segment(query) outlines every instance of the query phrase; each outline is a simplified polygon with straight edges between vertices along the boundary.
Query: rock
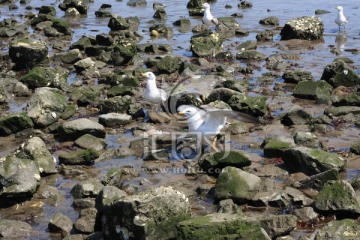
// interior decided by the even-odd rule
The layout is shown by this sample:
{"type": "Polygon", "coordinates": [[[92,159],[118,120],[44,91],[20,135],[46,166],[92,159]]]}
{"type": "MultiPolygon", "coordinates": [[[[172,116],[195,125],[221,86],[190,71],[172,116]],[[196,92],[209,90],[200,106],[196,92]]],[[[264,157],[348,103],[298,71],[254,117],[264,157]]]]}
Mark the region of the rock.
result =
{"type": "Polygon", "coordinates": [[[240,214],[242,213],[242,211],[240,207],[231,200],[233,199],[224,199],[226,200],[221,200],[219,203],[219,207],[217,212],[220,213],[240,214]]]}
{"type": "Polygon", "coordinates": [[[72,33],[70,26],[70,23],[61,19],[54,19],[51,27],[55,29],[56,29],[57,32],[61,33],[61,35],[71,35],[72,33]]]}
{"type": "Polygon", "coordinates": [[[109,89],[107,93],[107,95],[108,97],[123,96],[127,95],[132,96],[136,94],[137,90],[137,88],[130,87],[119,84],[119,85],[114,86],[109,89]]]}
{"type": "Polygon", "coordinates": [[[59,132],[64,139],[74,140],[85,134],[90,134],[96,137],[103,138],[104,138],[106,134],[103,125],[100,124],[85,118],[81,118],[77,119],[65,122],[59,129],[59,132]]]}
{"type": "Polygon", "coordinates": [[[358,174],[352,178],[351,182],[350,182],[352,186],[354,189],[355,190],[360,190],[360,174],[358,174]]]}
{"type": "Polygon", "coordinates": [[[190,41],[191,46],[191,50],[194,56],[199,57],[212,57],[216,55],[218,53],[222,51],[222,45],[223,41],[220,37],[219,34],[215,34],[205,35],[201,35],[193,36],[190,41]]]}
{"type": "Polygon", "coordinates": [[[315,212],[313,208],[311,207],[302,207],[304,208],[296,209],[294,210],[294,214],[303,222],[309,223],[315,220],[319,217],[319,214],[315,212]]]}
{"type": "Polygon", "coordinates": [[[249,40],[244,42],[243,42],[239,44],[236,48],[237,50],[242,51],[249,50],[253,50],[257,49],[257,44],[259,44],[255,41],[251,41],[249,40]]]}
{"type": "Polygon", "coordinates": [[[60,164],[73,165],[91,165],[95,163],[95,158],[96,160],[99,156],[99,155],[98,151],[92,148],[88,148],[90,149],[86,149],[74,151],[66,153],[62,153],[58,156],[60,164]]]}
{"type": "Polygon", "coordinates": [[[69,235],[73,227],[73,224],[70,218],[63,214],[59,212],[56,212],[52,217],[48,225],[49,231],[52,232],[57,232],[61,233],[62,237],[69,235]]]}
{"type": "Polygon", "coordinates": [[[36,162],[28,159],[21,159],[14,156],[8,156],[0,162],[0,177],[1,181],[0,198],[0,203],[11,198],[18,200],[27,197],[31,197],[36,191],[39,185],[40,179],[40,174],[39,169],[36,162]]]}
{"type": "Polygon", "coordinates": [[[103,212],[105,208],[110,207],[113,203],[118,201],[123,198],[127,196],[127,193],[124,191],[119,189],[119,188],[112,186],[105,186],[105,188],[104,186],[98,195],[97,194],[96,201],[96,206],[97,210],[101,213],[103,212]]]}
{"type": "Polygon", "coordinates": [[[112,63],[116,66],[121,66],[130,62],[136,54],[137,52],[136,46],[134,45],[130,45],[124,46],[120,45],[116,45],[111,53],[111,57],[112,63]]]}
{"type": "Polygon", "coordinates": [[[145,0],[129,0],[127,3],[128,6],[136,7],[145,6],[147,5],[147,1],[145,0]]]}
{"type": "Polygon", "coordinates": [[[326,82],[322,80],[318,81],[303,81],[299,82],[293,91],[293,95],[298,98],[308,99],[315,100],[322,100],[324,101],[333,99],[332,98],[332,93],[333,87],[329,84],[326,82]]]}
{"type": "Polygon", "coordinates": [[[349,87],[360,87],[360,76],[349,66],[344,62],[342,61],[334,61],[333,63],[329,64],[325,67],[321,77],[322,80],[324,80],[334,87],[342,86],[349,87]]]}
{"type": "Polygon", "coordinates": [[[274,32],[271,30],[265,30],[265,31],[258,33],[256,36],[257,41],[263,42],[268,41],[272,41],[274,36],[274,32]]]}
{"type": "Polygon", "coordinates": [[[236,236],[240,236],[244,239],[248,239],[269,240],[271,239],[267,234],[261,227],[259,222],[255,219],[244,217],[239,214],[235,214],[213,213],[215,214],[210,214],[193,218],[180,222],[178,226],[178,240],[190,240],[213,239],[232,239],[236,236]]]}
{"type": "Polygon", "coordinates": [[[75,8],[68,8],[65,12],[65,17],[73,18],[80,17],[81,13],[75,8]]]}
{"type": "Polygon", "coordinates": [[[81,209],[94,208],[95,206],[95,198],[80,198],[78,199],[74,199],[73,204],[74,208],[77,209],[81,209]]]}
{"type": "Polygon", "coordinates": [[[241,1],[238,5],[239,8],[244,9],[251,8],[253,6],[251,2],[244,0],[246,1],[241,1]]]}
{"type": "Polygon", "coordinates": [[[68,52],[64,53],[61,57],[62,62],[68,64],[72,64],[78,61],[83,57],[79,49],[73,49],[68,52]]]}
{"type": "Polygon", "coordinates": [[[24,130],[33,128],[34,125],[30,117],[29,117],[23,112],[19,112],[21,113],[12,113],[8,115],[2,116],[0,118],[0,136],[6,136],[17,133],[24,130]]]}
{"type": "Polygon", "coordinates": [[[300,145],[305,147],[314,148],[320,148],[322,145],[319,139],[318,139],[316,135],[310,132],[297,132],[294,137],[294,140],[295,144],[300,145]]]}
{"type": "Polygon", "coordinates": [[[266,112],[266,97],[260,96],[247,96],[244,94],[238,94],[233,96],[232,96],[227,103],[229,104],[232,109],[238,111],[247,113],[256,117],[260,116],[264,116],[266,112]]]}
{"type": "Polygon", "coordinates": [[[281,40],[297,39],[312,40],[321,39],[323,36],[324,29],[324,25],[320,19],[319,17],[313,16],[311,17],[305,16],[303,17],[297,18],[290,20],[285,24],[280,33],[281,37],[281,40]]]}
{"type": "Polygon", "coordinates": [[[132,121],[132,117],[131,116],[127,114],[117,113],[109,113],[107,114],[103,114],[99,116],[99,123],[107,127],[111,127],[128,124],[129,123],[132,121]]]}
{"type": "Polygon", "coordinates": [[[248,156],[245,152],[237,150],[232,150],[230,151],[224,151],[216,152],[212,154],[207,154],[203,155],[199,161],[199,164],[202,169],[210,174],[214,174],[216,175],[220,173],[223,168],[230,166],[240,168],[251,165],[251,161],[248,156]]]}
{"type": "Polygon", "coordinates": [[[56,73],[53,68],[36,67],[32,69],[31,69],[28,73],[21,77],[19,80],[31,89],[39,88],[42,87],[46,87],[52,84],[55,80],[55,78],[60,78],[59,73],[56,73]]]}
{"type": "Polygon", "coordinates": [[[312,117],[311,115],[301,108],[295,107],[294,108],[289,110],[289,112],[285,113],[281,118],[281,123],[286,126],[297,125],[303,124],[307,124],[311,121],[312,117]]]}
{"type": "Polygon", "coordinates": [[[183,64],[181,58],[179,57],[173,57],[168,55],[161,59],[157,62],[156,66],[160,73],[165,74],[170,74],[176,72],[178,72],[183,64]]]}
{"type": "Polygon", "coordinates": [[[150,124],[151,123],[158,123],[162,124],[167,123],[171,120],[170,119],[166,113],[154,111],[155,110],[149,110],[147,114],[148,114],[150,124]]]}
{"type": "Polygon", "coordinates": [[[271,158],[282,157],[285,151],[293,147],[295,147],[295,144],[293,139],[281,138],[266,138],[262,144],[262,146],[264,150],[264,156],[268,158],[271,158]]]}
{"type": "Polygon", "coordinates": [[[97,209],[95,208],[88,208],[86,209],[82,209],[80,212],[79,218],[76,221],[74,225],[75,229],[80,232],[83,233],[90,233],[94,232],[95,228],[97,212],[97,209]]]}
{"type": "Polygon", "coordinates": [[[75,8],[82,14],[87,14],[88,7],[87,4],[88,3],[90,2],[87,0],[84,1],[80,0],[64,0],[63,2],[59,4],[59,8],[63,11],[65,11],[70,8],[75,8]]]}
{"type": "Polygon", "coordinates": [[[115,86],[119,85],[133,87],[138,87],[139,85],[139,78],[135,76],[131,73],[127,72],[113,72],[108,74],[107,74],[100,77],[99,79],[99,83],[102,84],[106,84],[111,86],[115,86]]]}
{"type": "Polygon", "coordinates": [[[236,55],[236,59],[241,60],[253,60],[260,61],[265,60],[266,56],[263,54],[255,50],[243,50],[245,51],[238,52],[236,55]]]}
{"type": "Polygon", "coordinates": [[[166,20],[167,19],[167,15],[165,9],[157,9],[154,14],[153,17],[153,18],[162,20],[166,20]]]}
{"type": "Polygon", "coordinates": [[[102,150],[103,149],[107,146],[107,142],[103,139],[102,138],[98,138],[90,134],[85,134],[75,140],[75,144],[80,147],[85,149],[89,149],[92,148],[98,151],[102,150]]]}
{"type": "Polygon", "coordinates": [[[85,180],[78,183],[72,188],[71,193],[73,195],[74,199],[89,198],[96,198],[99,193],[100,193],[104,186],[104,185],[94,179],[87,179],[89,180],[85,180]]]}
{"type": "Polygon", "coordinates": [[[231,98],[235,95],[239,94],[240,93],[235,90],[229,89],[230,88],[220,87],[221,88],[217,88],[213,89],[207,97],[206,100],[207,103],[213,102],[217,100],[224,101],[222,102],[228,103],[231,98]]]}
{"type": "Polygon", "coordinates": [[[218,177],[215,187],[215,192],[214,194],[216,199],[219,200],[230,198],[236,202],[243,202],[247,200],[251,200],[254,195],[258,192],[260,187],[261,179],[255,175],[246,172],[240,169],[233,167],[225,167],[218,177]]]}
{"type": "Polygon", "coordinates": [[[320,173],[318,174],[313,175],[309,177],[294,183],[292,185],[297,188],[312,188],[318,191],[320,191],[322,187],[323,187],[325,183],[331,180],[335,180],[339,179],[339,170],[333,168],[333,169],[328,170],[320,173]]]}
{"type": "Polygon", "coordinates": [[[302,81],[314,81],[314,79],[311,73],[312,72],[296,69],[298,70],[291,71],[287,71],[282,75],[282,79],[283,77],[285,83],[292,83],[296,84],[302,81]]]}
{"type": "Polygon", "coordinates": [[[33,160],[38,163],[37,164],[39,168],[40,173],[48,174],[55,173],[57,172],[56,165],[56,159],[52,156],[43,140],[41,138],[37,137],[31,137],[25,144],[24,148],[20,150],[20,152],[16,156],[20,158],[33,160]]]}
{"type": "Polygon", "coordinates": [[[62,192],[55,187],[53,186],[41,184],[39,188],[35,194],[34,193],[34,198],[37,199],[44,199],[52,206],[58,206],[60,202],[64,200],[65,198],[62,192]]]}
{"type": "Polygon", "coordinates": [[[56,10],[53,6],[49,6],[43,5],[45,6],[41,6],[39,9],[39,14],[49,14],[53,16],[57,15],[56,14],[56,10]]]}
{"type": "Polygon", "coordinates": [[[116,97],[109,98],[100,102],[100,105],[101,113],[113,113],[111,112],[120,113],[126,113],[129,109],[131,104],[134,104],[135,100],[133,97],[129,96],[114,96],[116,97]]]}
{"type": "Polygon", "coordinates": [[[337,116],[341,116],[349,114],[354,114],[356,115],[360,113],[360,106],[341,106],[337,107],[331,106],[324,110],[324,114],[325,114],[331,117],[337,116]]]}
{"type": "Polygon", "coordinates": [[[334,97],[332,104],[334,106],[360,106],[360,92],[354,92],[342,96],[338,96],[334,97]]]}
{"type": "Polygon", "coordinates": [[[87,47],[91,46],[92,44],[90,38],[86,36],[82,36],[79,40],[75,42],[70,45],[70,49],[76,49],[83,50],[87,47]]]}
{"type": "Polygon", "coordinates": [[[325,211],[337,213],[351,213],[359,215],[360,213],[360,202],[354,190],[351,185],[347,181],[343,180],[339,180],[335,181],[328,181],[320,191],[318,195],[316,196],[314,204],[316,208],[321,211],[325,211]]]}
{"type": "Polygon", "coordinates": [[[34,232],[30,224],[26,223],[26,222],[14,220],[0,219],[0,237],[4,239],[24,239],[31,236],[34,232]]]}
{"type": "Polygon", "coordinates": [[[323,172],[334,168],[340,171],[344,169],[346,162],[346,160],[334,153],[330,153],[317,149],[313,149],[305,147],[297,147],[286,150],[283,155],[283,160],[286,166],[290,168],[293,171],[298,172],[300,171],[306,174],[311,175],[323,172]]]}
{"type": "Polygon", "coordinates": [[[65,110],[68,105],[68,101],[64,95],[60,93],[55,89],[45,87],[36,89],[35,93],[34,93],[29,101],[27,108],[27,114],[34,122],[35,126],[40,127],[46,127],[52,124],[57,121],[65,110]]]}
{"type": "Polygon", "coordinates": [[[88,69],[95,68],[95,63],[89,56],[88,58],[82,59],[78,61],[74,64],[74,66],[77,71],[77,72],[81,72],[88,69]]]}
{"type": "Polygon", "coordinates": [[[181,28],[187,28],[191,27],[191,23],[189,19],[187,18],[182,18],[178,20],[177,20],[172,24],[175,26],[177,26],[181,28]]]}
{"type": "Polygon", "coordinates": [[[19,39],[10,43],[9,52],[10,59],[15,63],[18,68],[31,68],[40,63],[46,59],[48,54],[48,49],[46,43],[42,41],[33,41],[35,42],[25,39],[19,39]]]}
{"type": "Polygon", "coordinates": [[[355,220],[351,219],[342,219],[344,220],[333,221],[329,222],[323,227],[315,233],[314,239],[319,240],[338,239],[349,240],[353,239],[357,239],[359,235],[360,227],[359,223],[355,220]]]}
{"type": "Polygon", "coordinates": [[[176,224],[181,221],[188,218],[188,216],[190,209],[190,205],[185,194],[170,187],[161,186],[144,192],[143,192],[136,195],[128,196],[112,203],[112,204],[104,208],[103,227],[106,227],[107,231],[104,231],[105,237],[110,239],[129,238],[130,235],[135,239],[155,239],[176,238],[176,224]],[[123,216],[120,218],[117,216],[123,216]]]}
{"type": "Polygon", "coordinates": [[[270,16],[260,20],[259,23],[264,25],[268,25],[275,26],[279,25],[279,20],[278,18],[274,16],[270,16]]]}
{"type": "Polygon", "coordinates": [[[293,215],[286,214],[284,215],[274,215],[266,216],[259,218],[261,227],[265,230],[271,239],[273,239],[276,237],[281,236],[288,233],[297,227],[297,217],[293,215]]]}

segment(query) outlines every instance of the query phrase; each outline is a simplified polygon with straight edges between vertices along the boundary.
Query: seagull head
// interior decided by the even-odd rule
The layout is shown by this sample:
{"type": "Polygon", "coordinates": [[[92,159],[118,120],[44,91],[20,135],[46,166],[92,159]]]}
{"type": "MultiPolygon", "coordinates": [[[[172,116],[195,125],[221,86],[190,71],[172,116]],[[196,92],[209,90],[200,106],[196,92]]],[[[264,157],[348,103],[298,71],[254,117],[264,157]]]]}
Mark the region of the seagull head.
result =
{"type": "Polygon", "coordinates": [[[200,109],[196,107],[188,105],[182,105],[177,108],[178,114],[187,117],[185,118],[190,118],[192,117],[200,111],[200,109]]]}
{"type": "Polygon", "coordinates": [[[210,9],[210,5],[208,3],[204,3],[203,6],[205,9],[210,9]]]}
{"type": "Polygon", "coordinates": [[[335,8],[339,11],[343,11],[343,7],[342,6],[338,6],[335,8]]]}
{"type": "Polygon", "coordinates": [[[147,82],[152,81],[156,82],[154,81],[156,81],[156,77],[155,77],[154,73],[150,72],[147,72],[139,74],[141,75],[141,76],[146,78],[147,82]]]}

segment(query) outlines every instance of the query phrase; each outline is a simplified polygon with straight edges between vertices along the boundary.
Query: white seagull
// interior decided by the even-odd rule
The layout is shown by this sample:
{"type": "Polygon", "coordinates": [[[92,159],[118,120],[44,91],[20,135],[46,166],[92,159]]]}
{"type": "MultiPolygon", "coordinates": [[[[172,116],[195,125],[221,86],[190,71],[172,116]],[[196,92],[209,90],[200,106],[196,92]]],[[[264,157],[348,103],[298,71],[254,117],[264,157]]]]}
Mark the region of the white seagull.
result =
{"type": "Polygon", "coordinates": [[[344,26],[344,30],[345,28],[345,24],[349,22],[348,21],[346,17],[344,16],[343,7],[341,6],[337,6],[336,8],[338,11],[337,18],[336,16],[335,22],[339,27],[339,33],[340,31],[340,27],[343,26],[344,26]]]}
{"type": "Polygon", "coordinates": [[[156,79],[155,75],[151,72],[147,72],[145,73],[141,73],[142,78],[143,77],[146,77],[146,87],[144,91],[144,98],[149,102],[155,104],[160,104],[166,101],[167,97],[167,95],[166,93],[163,89],[159,89],[156,84],[156,79]]]}
{"type": "Polygon", "coordinates": [[[227,117],[243,122],[254,123],[260,122],[255,118],[247,114],[233,111],[228,109],[215,109],[207,110],[188,105],[182,105],[178,107],[178,114],[185,116],[187,119],[188,124],[189,132],[200,132],[202,137],[214,137],[213,142],[212,140],[213,148],[216,141],[216,136],[226,124],[227,117]]]}
{"type": "Polygon", "coordinates": [[[204,9],[204,15],[202,20],[203,24],[207,25],[209,28],[212,25],[218,26],[219,24],[219,22],[217,18],[213,16],[210,10],[210,5],[208,3],[204,3],[203,5],[204,9]]]}

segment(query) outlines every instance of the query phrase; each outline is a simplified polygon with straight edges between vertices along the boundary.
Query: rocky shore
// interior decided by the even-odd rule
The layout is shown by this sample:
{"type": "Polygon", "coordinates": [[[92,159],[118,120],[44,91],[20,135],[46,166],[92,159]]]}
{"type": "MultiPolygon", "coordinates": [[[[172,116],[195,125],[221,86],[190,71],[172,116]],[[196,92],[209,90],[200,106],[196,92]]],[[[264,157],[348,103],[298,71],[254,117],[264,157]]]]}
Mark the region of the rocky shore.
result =
{"type": "MultiPolygon", "coordinates": [[[[304,239],[360,239],[360,92],[359,63],[342,55],[343,49],[327,46],[334,56],[330,63],[319,62],[317,68],[322,74],[318,79],[302,63],[302,53],[314,51],[323,42],[325,25],[318,14],[291,18],[281,27],[277,16],[265,17],[257,20],[266,30],[257,32],[253,40],[244,40],[253,30],[243,28],[238,22],[241,10],[251,11],[254,3],[243,1],[222,7],[236,10],[238,14],[217,17],[220,23],[215,32],[202,24],[192,25],[190,19],[203,14],[203,0],[189,0],[186,15],[169,24],[167,20],[170,7],[158,2],[152,5],[144,0],[132,0],[120,3],[136,12],[146,8],[154,12],[153,19],[145,19],[140,16],[123,17],[109,4],[104,4],[95,12],[96,18],[106,20],[108,31],[76,38],[79,28],[75,23],[87,15],[91,1],[69,0],[35,8],[27,0],[18,2],[2,1],[10,10],[20,4],[28,10],[24,15],[0,20],[0,70],[0,239],[188,239],[274,239],[279,240],[304,239]],[[259,120],[258,124],[240,122],[232,119],[220,134],[215,148],[200,144],[187,131],[186,122],[176,112],[177,107],[184,104],[207,108],[230,109],[252,115],[259,120]],[[154,72],[159,85],[169,96],[164,106],[155,106],[143,100],[144,80],[140,74],[149,71],[154,72]],[[173,53],[179,48],[171,39],[179,32],[191,35],[186,44],[191,56],[173,53]],[[149,24],[148,30],[138,27],[144,22],[149,24]],[[272,49],[268,55],[262,48],[272,49]]],[[[359,49],[346,49],[355,54],[359,49]]]]}

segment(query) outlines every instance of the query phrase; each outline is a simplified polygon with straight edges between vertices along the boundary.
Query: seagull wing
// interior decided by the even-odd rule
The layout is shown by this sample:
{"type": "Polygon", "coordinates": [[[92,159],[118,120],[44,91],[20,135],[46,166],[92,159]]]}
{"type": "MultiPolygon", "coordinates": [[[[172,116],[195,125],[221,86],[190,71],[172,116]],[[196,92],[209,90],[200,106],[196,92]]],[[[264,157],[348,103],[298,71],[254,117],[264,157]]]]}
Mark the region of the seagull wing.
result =
{"type": "Polygon", "coordinates": [[[207,113],[208,113],[207,116],[208,118],[212,118],[214,117],[220,119],[222,116],[223,118],[223,119],[227,117],[231,118],[235,120],[247,123],[259,123],[259,120],[256,118],[248,114],[231,110],[229,109],[218,109],[214,110],[208,110],[207,113]]]}
{"type": "Polygon", "coordinates": [[[211,22],[217,26],[218,24],[219,26],[219,22],[217,18],[213,17],[211,20],[211,22]]]}

